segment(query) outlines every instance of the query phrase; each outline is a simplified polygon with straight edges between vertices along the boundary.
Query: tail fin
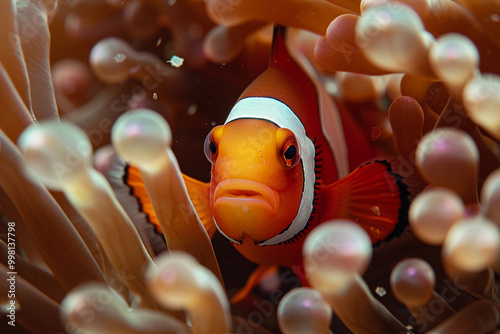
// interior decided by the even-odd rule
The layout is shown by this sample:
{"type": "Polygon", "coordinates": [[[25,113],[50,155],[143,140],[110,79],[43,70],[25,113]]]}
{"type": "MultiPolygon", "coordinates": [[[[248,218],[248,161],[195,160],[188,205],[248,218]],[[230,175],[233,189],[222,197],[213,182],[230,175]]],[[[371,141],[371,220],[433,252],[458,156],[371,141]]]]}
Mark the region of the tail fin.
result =
{"type": "Polygon", "coordinates": [[[401,234],[408,223],[408,211],[411,200],[421,188],[410,179],[406,180],[401,176],[395,173],[393,168],[398,163],[393,159],[379,159],[363,164],[343,179],[320,189],[325,195],[327,201],[326,206],[325,220],[335,218],[345,218],[355,222],[365,229],[374,244],[401,234]]]}

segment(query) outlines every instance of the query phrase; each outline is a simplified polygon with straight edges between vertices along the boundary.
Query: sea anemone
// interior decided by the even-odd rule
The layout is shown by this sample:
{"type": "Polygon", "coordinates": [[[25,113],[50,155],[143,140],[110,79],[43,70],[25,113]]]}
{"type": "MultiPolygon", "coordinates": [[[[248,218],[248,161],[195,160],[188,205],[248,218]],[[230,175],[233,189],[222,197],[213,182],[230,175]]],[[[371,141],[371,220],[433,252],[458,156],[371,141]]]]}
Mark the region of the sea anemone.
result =
{"type": "Polygon", "coordinates": [[[497,61],[500,50],[500,6],[496,1],[448,0],[293,0],[6,0],[0,2],[0,237],[1,328],[4,333],[397,333],[497,333],[500,327],[500,309],[496,275],[500,273],[500,148],[500,67],[497,61]],[[298,277],[288,268],[271,268],[252,276],[255,265],[241,256],[214,230],[206,230],[183,180],[181,172],[207,182],[209,165],[203,155],[202,141],[216,124],[221,124],[242,91],[267,67],[271,53],[272,25],[287,26],[287,45],[291,54],[307,61],[319,90],[355,127],[346,130],[346,136],[366,138],[374,155],[394,156],[394,172],[415,182],[416,195],[408,211],[408,225],[400,235],[372,246],[369,235],[353,221],[336,219],[322,223],[306,239],[303,250],[305,277],[298,277]],[[135,220],[146,218],[135,198],[123,199],[131,190],[112,181],[123,161],[138,168],[162,233],[144,231],[135,220]],[[261,277],[256,287],[234,303],[230,302],[249,278],[261,277]]]}

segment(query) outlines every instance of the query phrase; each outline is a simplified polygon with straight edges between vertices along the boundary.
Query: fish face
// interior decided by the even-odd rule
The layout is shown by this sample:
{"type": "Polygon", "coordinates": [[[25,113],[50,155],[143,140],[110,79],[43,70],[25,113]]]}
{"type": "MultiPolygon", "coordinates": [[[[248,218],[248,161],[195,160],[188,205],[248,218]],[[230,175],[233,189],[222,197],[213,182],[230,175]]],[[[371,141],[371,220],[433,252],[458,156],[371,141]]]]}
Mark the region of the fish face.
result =
{"type": "Polygon", "coordinates": [[[233,242],[240,243],[243,238],[250,238],[256,243],[265,241],[285,231],[296,215],[300,205],[303,183],[303,174],[301,163],[299,146],[293,132],[288,129],[280,128],[271,122],[259,119],[239,119],[213,129],[207,138],[205,145],[205,151],[212,164],[211,193],[210,202],[212,214],[220,232],[233,242]]]}

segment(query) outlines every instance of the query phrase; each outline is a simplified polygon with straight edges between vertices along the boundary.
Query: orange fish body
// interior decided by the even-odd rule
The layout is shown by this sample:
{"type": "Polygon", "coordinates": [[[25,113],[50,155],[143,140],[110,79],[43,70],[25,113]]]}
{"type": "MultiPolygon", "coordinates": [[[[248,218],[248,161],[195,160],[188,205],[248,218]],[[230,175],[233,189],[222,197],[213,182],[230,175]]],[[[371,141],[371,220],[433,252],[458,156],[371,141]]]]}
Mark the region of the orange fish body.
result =
{"type": "Polygon", "coordinates": [[[210,205],[215,224],[220,232],[229,239],[240,253],[253,262],[265,265],[275,265],[291,267],[300,263],[302,246],[307,233],[319,223],[335,218],[347,218],[358,222],[371,235],[373,242],[385,239],[393,230],[399,219],[402,192],[397,183],[397,176],[391,173],[389,164],[383,161],[369,163],[338,182],[337,164],[331,144],[325,136],[321,124],[318,92],[310,78],[290,56],[285,47],[283,32],[278,29],[273,45],[273,56],[270,67],[246,89],[230,113],[225,125],[214,128],[206,141],[205,148],[207,156],[213,165],[210,186],[210,205]]]}
{"type": "MultiPolygon", "coordinates": [[[[292,267],[301,266],[301,251],[306,234],[319,224],[333,218],[345,218],[356,222],[368,232],[373,243],[386,239],[396,228],[405,209],[408,193],[400,177],[392,173],[390,163],[384,160],[371,161],[359,167],[346,176],[353,161],[372,158],[369,143],[348,133],[344,136],[343,129],[349,121],[344,114],[338,131],[326,130],[324,119],[334,119],[336,110],[324,110],[328,101],[320,98],[318,87],[307,73],[289,54],[285,45],[283,29],[277,28],[274,35],[273,56],[269,68],[247,88],[231,111],[224,125],[215,127],[206,138],[205,152],[212,165],[210,184],[205,184],[185,176],[188,191],[203,222],[210,234],[217,230],[233,243],[234,247],[249,260],[262,265],[274,265],[292,267]],[[349,158],[343,153],[342,144],[351,154],[349,158]],[[201,189],[207,196],[195,196],[201,189]],[[203,208],[209,208],[210,212],[202,212],[203,208]],[[200,203],[204,199],[210,203],[200,203]]],[[[140,173],[130,170],[125,180],[133,189],[140,183],[132,180],[140,173]]],[[[154,212],[149,211],[150,219],[154,221],[154,212]]],[[[147,200],[141,192],[143,205],[147,200]]]]}

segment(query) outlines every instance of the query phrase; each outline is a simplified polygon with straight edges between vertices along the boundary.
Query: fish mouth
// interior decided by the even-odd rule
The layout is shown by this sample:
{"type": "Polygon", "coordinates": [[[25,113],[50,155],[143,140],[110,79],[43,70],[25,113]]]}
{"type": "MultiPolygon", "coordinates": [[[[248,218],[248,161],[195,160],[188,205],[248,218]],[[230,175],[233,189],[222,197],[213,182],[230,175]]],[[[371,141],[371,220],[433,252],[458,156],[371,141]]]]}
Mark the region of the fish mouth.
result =
{"type": "Polygon", "coordinates": [[[217,206],[221,204],[230,202],[231,203],[239,204],[244,208],[248,208],[252,206],[256,206],[263,207],[269,214],[274,215],[278,211],[279,205],[279,193],[265,184],[259,182],[243,179],[228,179],[218,183],[214,192],[214,205],[217,206]]]}

